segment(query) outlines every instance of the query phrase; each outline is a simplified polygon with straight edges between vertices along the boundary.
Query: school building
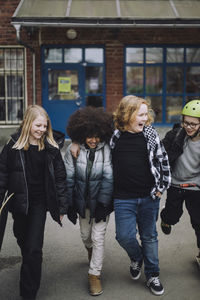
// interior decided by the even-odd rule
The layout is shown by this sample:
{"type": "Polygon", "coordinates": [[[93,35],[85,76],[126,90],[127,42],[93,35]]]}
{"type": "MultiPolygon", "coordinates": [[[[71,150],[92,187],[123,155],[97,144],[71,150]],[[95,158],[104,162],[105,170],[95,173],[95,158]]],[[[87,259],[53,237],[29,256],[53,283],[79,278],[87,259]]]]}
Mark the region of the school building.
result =
{"type": "Polygon", "coordinates": [[[133,94],[149,99],[155,114],[155,126],[168,127],[180,120],[179,115],[183,106],[188,100],[200,98],[200,1],[166,0],[67,0],[0,0],[0,141],[4,143],[10,133],[15,131],[22,119],[24,111],[29,104],[40,104],[46,109],[52,121],[53,128],[64,132],[69,116],[77,109],[86,105],[103,106],[110,111],[114,110],[117,104],[124,95],[133,94]]]}

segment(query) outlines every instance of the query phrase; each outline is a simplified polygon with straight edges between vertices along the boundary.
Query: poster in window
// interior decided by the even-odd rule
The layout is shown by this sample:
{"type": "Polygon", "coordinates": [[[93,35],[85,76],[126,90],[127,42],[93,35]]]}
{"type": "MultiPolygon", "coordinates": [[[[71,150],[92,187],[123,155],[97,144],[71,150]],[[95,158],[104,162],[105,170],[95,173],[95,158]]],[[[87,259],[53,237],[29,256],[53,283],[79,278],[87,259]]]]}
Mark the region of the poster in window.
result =
{"type": "Polygon", "coordinates": [[[59,94],[66,93],[70,93],[71,91],[71,78],[69,77],[58,77],[58,92],[59,94]]]}

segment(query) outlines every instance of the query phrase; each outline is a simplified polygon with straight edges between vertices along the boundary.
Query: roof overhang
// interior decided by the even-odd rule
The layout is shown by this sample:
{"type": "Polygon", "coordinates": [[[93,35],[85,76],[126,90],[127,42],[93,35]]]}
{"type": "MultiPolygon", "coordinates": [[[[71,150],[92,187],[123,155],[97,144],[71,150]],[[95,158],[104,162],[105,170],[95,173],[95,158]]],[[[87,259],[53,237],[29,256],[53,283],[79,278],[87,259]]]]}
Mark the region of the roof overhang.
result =
{"type": "Polygon", "coordinates": [[[200,1],[192,0],[188,1],[182,0],[112,0],[21,0],[12,18],[12,23],[14,26],[33,27],[113,27],[200,27],[200,1]]]}

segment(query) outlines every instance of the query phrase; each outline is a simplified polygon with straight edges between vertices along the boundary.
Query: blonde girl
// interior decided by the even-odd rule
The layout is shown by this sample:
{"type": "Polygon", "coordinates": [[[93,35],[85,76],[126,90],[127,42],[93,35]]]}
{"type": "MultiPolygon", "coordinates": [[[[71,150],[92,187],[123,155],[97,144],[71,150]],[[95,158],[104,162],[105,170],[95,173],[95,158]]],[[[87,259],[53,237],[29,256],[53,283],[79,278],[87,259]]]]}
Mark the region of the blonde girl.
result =
{"type": "Polygon", "coordinates": [[[22,258],[22,262],[20,274],[20,296],[24,299],[35,299],[40,285],[42,260],[42,253],[45,223],[47,210],[49,211],[53,219],[61,225],[62,216],[67,213],[66,188],[66,172],[59,148],[63,144],[64,138],[64,134],[52,131],[51,123],[47,113],[40,105],[30,105],[26,111],[20,129],[15,133],[4,147],[0,155],[0,206],[7,190],[8,194],[14,193],[9,208],[14,220],[13,227],[14,235],[21,250],[22,258]]]}

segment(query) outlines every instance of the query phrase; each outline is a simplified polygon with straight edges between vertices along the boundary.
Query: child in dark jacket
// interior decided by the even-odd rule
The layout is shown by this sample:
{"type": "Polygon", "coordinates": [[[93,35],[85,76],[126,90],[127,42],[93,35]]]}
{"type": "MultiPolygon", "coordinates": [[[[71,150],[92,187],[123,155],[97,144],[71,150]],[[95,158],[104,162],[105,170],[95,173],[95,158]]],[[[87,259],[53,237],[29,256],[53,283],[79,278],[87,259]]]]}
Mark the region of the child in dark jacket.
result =
{"type": "Polygon", "coordinates": [[[88,274],[90,295],[99,295],[103,292],[101,284],[100,277],[104,255],[104,251],[105,235],[111,209],[113,185],[113,177],[111,159],[110,146],[105,142],[109,141],[112,131],[110,116],[100,108],[85,107],[78,110],[71,116],[67,128],[67,133],[71,139],[80,145],[80,152],[77,159],[74,159],[71,153],[71,145],[69,145],[64,158],[66,167],[68,192],[68,199],[71,204],[68,215],[69,219],[76,224],[76,215],[79,215],[80,230],[82,240],[88,252],[89,263],[90,263],[88,274]]]}
{"type": "Polygon", "coordinates": [[[67,213],[66,176],[66,172],[59,148],[59,145],[63,145],[64,138],[64,134],[57,132],[53,134],[50,120],[45,110],[41,107],[37,105],[31,105],[26,111],[20,129],[17,133],[12,135],[10,140],[4,147],[0,156],[0,207],[7,190],[9,195],[14,194],[10,201],[9,209],[14,219],[13,230],[22,254],[22,262],[20,276],[20,294],[23,299],[35,299],[40,285],[42,260],[42,253],[45,223],[48,209],[53,219],[61,225],[62,216],[67,213]]]}
{"type": "Polygon", "coordinates": [[[199,248],[199,252],[196,258],[198,264],[200,267],[200,100],[194,100],[187,103],[182,110],[182,124],[176,124],[173,129],[168,132],[163,140],[164,145],[169,157],[169,160],[172,172],[172,183],[170,188],[168,189],[165,207],[161,212],[161,225],[162,231],[166,234],[170,234],[171,230],[171,225],[178,223],[183,213],[183,205],[184,201],[189,214],[191,223],[197,238],[197,247],[199,248]]]}

